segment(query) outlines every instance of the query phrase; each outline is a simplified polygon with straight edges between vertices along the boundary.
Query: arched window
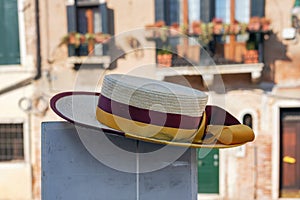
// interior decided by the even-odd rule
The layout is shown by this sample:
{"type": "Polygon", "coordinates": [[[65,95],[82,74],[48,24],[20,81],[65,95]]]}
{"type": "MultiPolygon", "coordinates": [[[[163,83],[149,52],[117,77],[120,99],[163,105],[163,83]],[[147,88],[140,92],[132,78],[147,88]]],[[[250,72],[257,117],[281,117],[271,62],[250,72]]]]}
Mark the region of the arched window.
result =
{"type": "Polygon", "coordinates": [[[245,114],[243,118],[243,124],[249,126],[251,129],[253,125],[253,119],[251,114],[245,114]]]}

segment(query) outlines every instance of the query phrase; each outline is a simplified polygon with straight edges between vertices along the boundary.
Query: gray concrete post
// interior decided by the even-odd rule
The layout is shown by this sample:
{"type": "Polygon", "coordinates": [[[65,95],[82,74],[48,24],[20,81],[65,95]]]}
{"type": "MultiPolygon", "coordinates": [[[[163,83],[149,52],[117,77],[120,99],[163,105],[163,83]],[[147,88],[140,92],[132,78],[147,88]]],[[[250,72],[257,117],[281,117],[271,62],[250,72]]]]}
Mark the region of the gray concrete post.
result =
{"type": "MultiPolygon", "coordinates": [[[[46,122],[42,124],[42,200],[53,200],[57,199],[64,200],[81,200],[85,199],[116,200],[197,200],[197,170],[196,153],[195,149],[188,149],[174,162],[161,169],[146,173],[131,173],[123,172],[113,169],[97,160],[89,152],[83,144],[74,125],[66,122],[46,122]]],[[[107,134],[109,140],[122,148],[132,152],[146,153],[162,147],[162,145],[141,142],[117,136],[107,134]]],[[[142,161],[137,157],[130,161],[138,169],[142,161]]],[[[103,134],[93,130],[84,128],[80,131],[85,131],[94,134],[103,134]]],[[[111,156],[118,157],[108,153],[101,156],[107,156],[108,160],[111,156]]],[[[160,158],[156,162],[163,162],[160,158]]]]}

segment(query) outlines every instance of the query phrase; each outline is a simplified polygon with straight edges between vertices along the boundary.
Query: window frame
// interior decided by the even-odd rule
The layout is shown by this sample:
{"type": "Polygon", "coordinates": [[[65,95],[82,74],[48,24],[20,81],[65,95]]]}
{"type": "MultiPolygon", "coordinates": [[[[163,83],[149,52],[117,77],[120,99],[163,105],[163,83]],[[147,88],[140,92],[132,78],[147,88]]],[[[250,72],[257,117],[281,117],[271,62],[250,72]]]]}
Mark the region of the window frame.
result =
{"type": "Polygon", "coordinates": [[[26,165],[30,163],[30,147],[31,149],[30,141],[29,122],[23,118],[0,118],[0,123],[3,124],[18,124],[22,123],[23,125],[23,143],[24,159],[22,160],[1,161],[0,162],[0,170],[1,168],[12,167],[17,167],[26,165]]]}
{"type": "MultiPolygon", "coordinates": [[[[66,3],[67,15],[67,19],[68,33],[73,32],[79,32],[78,29],[78,12],[77,10],[79,6],[79,8],[90,7],[98,7],[100,11],[101,21],[101,27],[102,33],[109,34],[110,32],[109,24],[108,19],[108,10],[106,1],[101,0],[97,0],[86,2],[80,2],[73,0],[68,0],[67,5],[66,3]]],[[[81,55],[80,50],[80,48],[74,49],[76,48],[68,46],[68,57],[80,57],[89,56],[89,54],[84,55],[86,54],[81,55]]],[[[106,56],[105,53],[102,55],[91,55],[96,57],[99,56],[106,56]]]]}
{"type": "Polygon", "coordinates": [[[251,109],[245,109],[241,111],[238,116],[240,117],[238,118],[241,123],[243,123],[244,116],[247,115],[247,114],[252,116],[252,128],[255,134],[256,137],[258,133],[257,130],[258,132],[258,115],[256,111],[251,109]]]}

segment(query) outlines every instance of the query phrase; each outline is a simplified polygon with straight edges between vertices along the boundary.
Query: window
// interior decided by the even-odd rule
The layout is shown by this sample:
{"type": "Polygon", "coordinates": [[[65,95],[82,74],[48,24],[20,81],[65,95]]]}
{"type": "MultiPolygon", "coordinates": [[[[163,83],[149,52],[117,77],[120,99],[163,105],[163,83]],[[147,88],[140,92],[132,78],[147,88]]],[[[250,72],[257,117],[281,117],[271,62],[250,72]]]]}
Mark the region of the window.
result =
{"type": "MultiPolygon", "coordinates": [[[[192,23],[194,21],[201,21],[206,23],[211,22],[213,18],[218,18],[222,19],[224,23],[230,23],[230,0],[188,0],[188,13],[189,23],[192,23]]],[[[182,8],[183,1],[177,0],[155,0],[155,20],[158,21],[162,20],[165,21],[166,25],[172,25],[172,23],[180,23],[180,18],[183,17],[179,15],[183,13],[179,10],[182,8]]],[[[240,22],[245,23],[249,23],[250,17],[254,16],[263,17],[264,15],[265,0],[247,0],[239,1],[235,0],[235,19],[240,22]]]]}
{"type": "MultiPolygon", "coordinates": [[[[235,0],[235,19],[240,22],[244,23],[248,23],[250,18],[254,16],[263,17],[265,13],[264,11],[265,5],[265,0],[247,0],[239,1],[235,0]]],[[[215,0],[216,4],[215,17],[223,19],[223,22],[228,23],[230,22],[230,0],[215,0]]]]}
{"type": "Polygon", "coordinates": [[[2,123],[4,124],[0,124],[0,161],[25,160],[24,159],[24,146],[23,129],[23,125],[22,123],[14,124],[6,124],[2,123]]]}
{"type": "MultiPolygon", "coordinates": [[[[248,23],[250,18],[250,0],[244,0],[242,1],[235,1],[235,19],[239,22],[248,23]]],[[[216,16],[217,18],[221,18],[225,23],[230,23],[230,0],[216,0],[216,16]]]]}
{"type": "Polygon", "coordinates": [[[179,23],[179,14],[181,13],[180,10],[180,0],[155,0],[155,19],[156,21],[160,21],[163,20],[166,24],[167,25],[171,25],[174,23],[179,23]]]}
{"type": "Polygon", "coordinates": [[[222,19],[224,23],[229,23],[230,21],[230,0],[216,0],[216,16],[214,17],[222,19]]]}
{"type": "Polygon", "coordinates": [[[245,114],[243,118],[243,124],[249,126],[251,129],[253,125],[253,120],[251,114],[245,114]]]}
{"type": "Polygon", "coordinates": [[[0,25],[1,29],[0,34],[0,65],[20,64],[20,57],[19,36],[18,13],[18,0],[1,0],[0,3],[0,25]]]}
{"type": "MultiPolygon", "coordinates": [[[[99,3],[99,1],[91,0],[77,0],[74,5],[67,6],[68,30],[68,32],[78,32],[82,34],[91,33],[100,33],[100,32],[104,33],[113,34],[113,15],[112,10],[108,9],[105,3],[99,3]]],[[[93,44],[95,45],[87,44],[82,44],[77,48],[73,47],[69,47],[69,56],[85,56],[89,54],[89,53],[93,51],[94,55],[97,56],[105,55],[105,51],[106,47],[102,44],[93,44]]]]}
{"type": "Polygon", "coordinates": [[[248,0],[244,0],[242,1],[235,1],[235,19],[239,22],[244,23],[248,23],[250,19],[250,1],[248,0]]]}
{"type": "MultiPolygon", "coordinates": [[[[189,27],[192,30],[194,22],[200,21],[206,23],[211,22],[215,18],[221,19],[222,22],[228,25],[231,21],[231,5],[232,0],[189,0],[185,1],[173,0],[155,0],[155,20],[158,21],[163,20],[167,26],[176,23],[183,24],[181,23],[187,19],[184,18],[188,17],[189,27]],[[182,9],[186,7],[185,2],[188,4],[188,16],[184,16],[182,9]]],[[[201,37],[205,39],[200,42],[209,53],[214,56],[215,62],[219,64],[250,62],[255,63],[263,61],[263,46],[262,33],[251,32],[248,34],[241,34],[235,35],[235,39],[236,43],[229,44],[231,37],[225,35],[221,35],[224,27],[221,26],[219,33],[221,33],[212,35],[208,32],[209,38],[201,37]],[[255,60],[247,61],[243,58],[247,58],[250,56],[245,56],[246,47],[249,50],[258,50],[254,52],[255,60]]],[[[264,17],[265,0],[243,0],[241,1],[235,0],[235,10],[233,19],[240,23],[249,23],[253,16],[264,17]]],[[[178,45],[182,45],[183,41],[173,37],[166,38],[166,43],[172,47],[172,49],[178,49],[178,45]]],[[[189,31],[192,33],[191,37],[197,40],[199,39],[197,32],[194,36],[195,31],[189,31]]]]}

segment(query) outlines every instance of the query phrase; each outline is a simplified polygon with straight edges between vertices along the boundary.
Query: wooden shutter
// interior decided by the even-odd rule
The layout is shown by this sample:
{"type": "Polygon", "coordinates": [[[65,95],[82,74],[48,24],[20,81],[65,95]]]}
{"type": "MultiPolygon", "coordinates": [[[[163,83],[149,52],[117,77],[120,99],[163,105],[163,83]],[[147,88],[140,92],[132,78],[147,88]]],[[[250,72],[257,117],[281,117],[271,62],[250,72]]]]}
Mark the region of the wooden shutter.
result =
{"type": "Polygon", "coordinates": [[[17,0],[1,0],[0,3],[0,65],[19,64],[20,64],[20,57],[19,36],[18,12],[18,4],[17,0]]]}
{"type": "Polygon", "coordinates": [[[172,25],[174,23],[179,23],[179,14],[181,13],[180,10],[180,5],[179,7],[180,2],[177,0],[167,0],[169,1],[168,4],[167,9],[168,7],[168,18],[169,18],[167,22],[168,25],[172,25]]]}
{"type": "Polygon", "coordinates": [[[102,32],[105,33],[109,33],[108,20],[108,13],[107,4],[105,3],[103,3],[99,5],[100,12],[101,16],[102,23],[101,27],[102,25],[102,32]]]}
{"type": "Polygon", "coordinates": [[[164,19],[164,0],[155,0],[155,21],[165,20],[164,19]]]}
{"type": "MultiPolygon", "coordinates": [[[[76,21],[76,6],[74,5],[71,5],[67,6],[67,29],[69,33],[72,32],[76,32],[77,28],[76,21]]],[[[70,56],[74,56],[76,53],[76,51],[74,47],[69,45],[68,50],[68,55],[70,56]]]]}
{"type": "Polygon", "coordinates": [[[251,0],[251,17],[254,16],[263,17],[265,14],[265,0],[251,0]]]}
{"type": "Polygon", "coordinates": [[[203,22],[207,23],[212,21],[212,20],[215,16],[215,0],[202,0],[200,3],[200,20],[203,22]]]}
{"type": "Polygon", "coordinates": [[[76,9],[75,5],[69,5],[71,6],[67,6],[67,22],[68,24],[67,23],[68,32],[72,32],[76,31],[76,9]]]}
{"type": "Polygon", "coordinates": [[[179,16],[181,12],[180,11],[180,6],[179,6],[181,1],[177,0],[155,0],[155,21],[159,21],[161,20],[165,21],[166,25],[170,25],[173,23],[179,23],[179,16]]]}

